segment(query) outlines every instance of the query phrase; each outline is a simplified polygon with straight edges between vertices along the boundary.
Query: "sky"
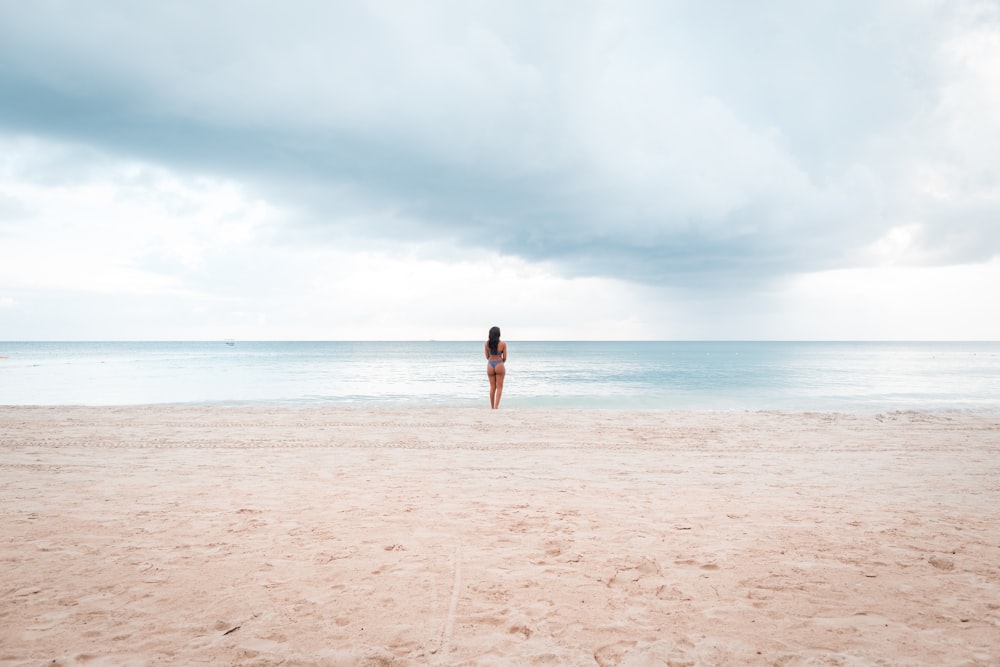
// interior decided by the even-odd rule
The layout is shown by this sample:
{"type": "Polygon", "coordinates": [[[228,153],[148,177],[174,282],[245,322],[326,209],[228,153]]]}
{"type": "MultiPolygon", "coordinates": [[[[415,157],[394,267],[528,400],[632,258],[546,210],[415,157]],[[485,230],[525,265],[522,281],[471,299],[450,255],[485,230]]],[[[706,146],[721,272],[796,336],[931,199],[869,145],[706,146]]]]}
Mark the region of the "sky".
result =
{"type": "Polygon", "coordinates": [[[995,0],[639,1],[498,2],[182,0],[176,2],[0,0],[0,340],[479,340],[496,324],[513,340],[999,340],[1000,329],[1000,3],[995,0]]]}

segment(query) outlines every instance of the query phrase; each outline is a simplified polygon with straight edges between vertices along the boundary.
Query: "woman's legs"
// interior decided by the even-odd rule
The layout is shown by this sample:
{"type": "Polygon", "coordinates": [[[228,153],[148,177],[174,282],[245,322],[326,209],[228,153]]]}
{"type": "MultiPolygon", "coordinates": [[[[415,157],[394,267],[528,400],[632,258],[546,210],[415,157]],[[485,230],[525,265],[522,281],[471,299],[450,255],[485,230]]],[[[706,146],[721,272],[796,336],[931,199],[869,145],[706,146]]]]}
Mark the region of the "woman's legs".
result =
{"type": "Polygon", "coordinates": [[[488,366],[487,371],[490,384],[490,402],[492,410],[498,408],[502,394],[505,371],[504,364],[500,363],[495,366],[488,366]]]}
{"type": "Polygon", "coordinates": [[[493,391],[491,394],[491,403],[493,408],[495,409],[499,408],[499,406],[502,394],[505,375],[504,363],[500,363],[494,370],[493,380],[491,384],[495,385],[495,398],[492,398],[493,391]]]}
{"type": "Polygon", "coordinates": [[[496,376],[495,369],[490,366],[487,370],[490,386],[490,401],[491,409],[495,407],[495,396],[497,389],[497,380],[496,376]]]}

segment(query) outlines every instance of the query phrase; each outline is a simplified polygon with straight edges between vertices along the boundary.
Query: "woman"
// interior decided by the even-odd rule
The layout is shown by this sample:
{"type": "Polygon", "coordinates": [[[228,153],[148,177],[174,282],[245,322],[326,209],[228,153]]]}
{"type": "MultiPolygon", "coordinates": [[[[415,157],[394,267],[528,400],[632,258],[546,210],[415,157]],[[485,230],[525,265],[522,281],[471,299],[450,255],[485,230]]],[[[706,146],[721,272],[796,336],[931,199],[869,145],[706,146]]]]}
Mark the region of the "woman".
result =
{"type": "Polygon", "coordinates": [[[485,355],[488,361],[487,372],[490,384],[490,397],[491,409],[497,409],[501,399],[505,374],[505,362],[507,358],[507,344],[500,340],[500,328],[495,326],[489,330],[489,337],[484,347],[485,355]]]}

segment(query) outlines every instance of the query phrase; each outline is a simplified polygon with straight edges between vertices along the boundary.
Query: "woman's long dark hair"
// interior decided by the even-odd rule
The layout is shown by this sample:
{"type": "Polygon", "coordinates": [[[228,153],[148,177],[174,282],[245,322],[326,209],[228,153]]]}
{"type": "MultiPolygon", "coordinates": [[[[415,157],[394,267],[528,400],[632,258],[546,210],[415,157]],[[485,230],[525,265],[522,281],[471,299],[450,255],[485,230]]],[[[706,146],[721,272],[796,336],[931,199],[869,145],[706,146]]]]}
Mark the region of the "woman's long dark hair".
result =
{"type": "Polygon", "coordinates": [[[488,342],[489,350],[491,355],[499,355],[498,344],[500,340],[500,331],[499,327],[495,326],[489,330],[489,338],[488,342]]]}

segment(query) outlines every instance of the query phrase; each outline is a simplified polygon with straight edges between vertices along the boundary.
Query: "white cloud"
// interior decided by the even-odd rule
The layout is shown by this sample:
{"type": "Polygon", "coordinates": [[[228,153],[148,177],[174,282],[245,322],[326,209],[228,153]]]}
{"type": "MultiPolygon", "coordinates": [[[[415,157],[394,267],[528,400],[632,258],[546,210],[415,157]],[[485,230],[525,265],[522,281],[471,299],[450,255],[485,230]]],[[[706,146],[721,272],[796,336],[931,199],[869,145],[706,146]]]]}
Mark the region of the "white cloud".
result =
{"type": "Polygon", "coordinates": [[[876,266],[923,263],[932,257],[932,252],[921,243],[923,231],[921,224],[916,223],[902,225],[892,228],[882,237],[866,248],[865,254],[871,263],[876,266]]]}
{"type": "Polygon", "coordinates": [[[20,213],[5,222],[5,260],[0,266],[0,285],[25,289],[54,289],[148,294],[192,291],[196,286],[185,284],[184,273],[202,265],[210,253],[256,240],[262,226],[279,215],[266,203],[248,197],[236,183],[194,176],[183,178],[163,168],[131,161],[92,169],[81,167],[72,179],[56,184],[30,179],[30,172],[38,168],[42,154],[54,161],[63,157],[59,146],[40,141],[7,141],[0,143],[4,158],[0,196],[18,203],[20,213]],[[157,270],[156,265],[173,267],[171,271],[157,270]],[[24,162],[32,162],[32,170],[25,169],[24,162]]]}
{"type": "Polygon", "coordinates": [[[890,266],[875,268],[847,269],[806,274],[794,279],[785,293],[781,319],[775,330],[791,332],[789,337],[809,339],[970,340],[1000,340],[1000,318],[990,303],[990,296],[1000,284],[1000,259],[985,264],[927,267],[890,266]]]}

